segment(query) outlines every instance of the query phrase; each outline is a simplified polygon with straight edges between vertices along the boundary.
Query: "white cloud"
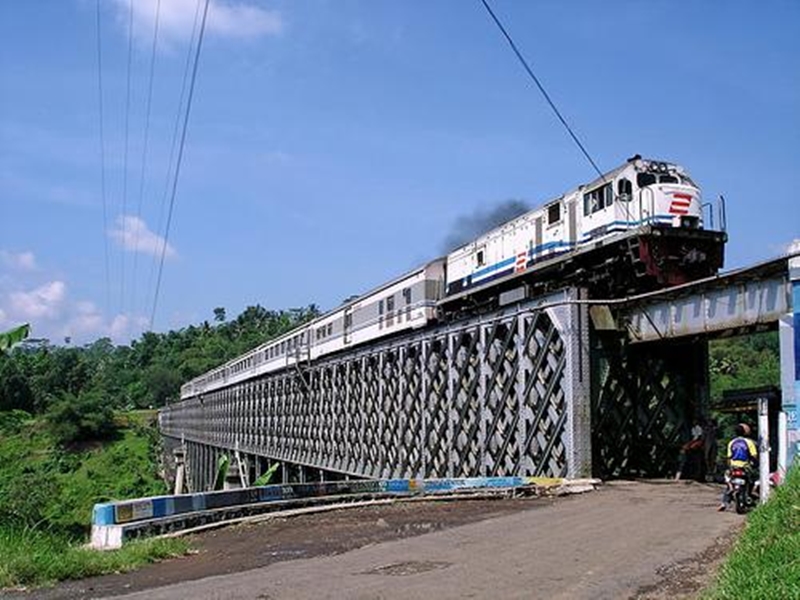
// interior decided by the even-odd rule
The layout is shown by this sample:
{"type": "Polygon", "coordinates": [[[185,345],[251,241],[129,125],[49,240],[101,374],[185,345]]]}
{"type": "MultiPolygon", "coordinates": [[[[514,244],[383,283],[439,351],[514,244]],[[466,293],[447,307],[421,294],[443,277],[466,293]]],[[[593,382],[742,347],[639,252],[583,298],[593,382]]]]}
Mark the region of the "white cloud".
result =
{"type": "MultiPolygon", "coordinates": [[[[254,38],[266,35],[278,35],[283,31],[284,23],[278,10],[269,10],[250,2],[227,0],[212,0],[209,8],[206,25],[207,34],[230,38],[254,38]]],[[[203,0],[161,0],[159,11],[159,38],[167,42],[190,39],[194,26],[196,13],[198,20],[202,17],[203,0]]],[[[154,27],[158,0],[133,0],[134,35],[141,41],[151,40],[154,27]]],[[[131,7],[130,0],[115,0],[118,19],[127,32],[131,7]]]]}
{"type": "Polygon", "coordinates": [[[59,316],[66,293],[66,284],[61,281],[52,281],[30,291],[18,291],[9,293],[9,313],[23,320],[32,320],[45,318],[53,319],[59,316]]]}
{"type": "Polygon", "coordinates": [[[29,251],[18,253],[9,252],[4,250],[0,252],[0,259],[6,267],[21,271],[34,271],[37,267],[34,253],[29,251]]]}
{"type": "MultiPolygon", "coordinates": [[[[91,300],[71,298],[68,285],[64,280],[53,278],[42,280],[43,274],[37,269],[38,283],[26,284],[18,278],[0,279],[0,330],[27,322],[31,324],[33,335],[38,338],[47,338],[58,345],[69,337],[72,344],[84,344],[102,337],[109,337],[116,343],[128,343],[148,328],[148,318],[139,315],[128,314],[107,315],[91,300]]],[[[6,256],[1,256],[0,268],[5,261],[6,256]]],[[[31,264],[23,258],[23,264],[31,264]]]]}
{"type": "MultiPolygon", "coordinates": [[[[122,215],[117,218],[115,227],[109,231],[109,236],[127,250],[153,256],[160,256],[165,243],[164,238],[149,230],[144,220],[131,215],[122,215]]],[[[164,251],[165,257],[170,258],[177,256],[174,247],[167,243],[164,251]]]]}
{"type": "Polygon", "coordinates": [[[145,330],[148,324],[148,319],[142,316],[123,314],[117,314],[108,321],[93,303],[86,301],[80,301],[73,305],[71,315],[58,330],[58,335],[62,338],[71,338],[77,343],[82,343],[105,337],[112,339],[116,343],[128,343],[130,339],[139,335],[145,330]]]}

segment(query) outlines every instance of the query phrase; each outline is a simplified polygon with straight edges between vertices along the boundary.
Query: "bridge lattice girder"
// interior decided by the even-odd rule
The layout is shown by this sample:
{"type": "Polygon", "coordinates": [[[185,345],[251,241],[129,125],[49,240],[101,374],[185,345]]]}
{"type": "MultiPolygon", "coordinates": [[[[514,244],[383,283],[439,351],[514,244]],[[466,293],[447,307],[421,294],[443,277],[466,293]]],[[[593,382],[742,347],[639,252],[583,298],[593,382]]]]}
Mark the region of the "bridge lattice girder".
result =
{"type": "MultiPolygon", "coordinates": [[[[441,477],[507,475],[584,476],[591,472],[588,378],[588,322],[585,306],[568,303],[580,295],[576,289],[555,294],[542,302],[551,308],[537,309],[533,303],[456,324],[444,325],[258,378],[174,404],[160,413],[161,433],[173,439],[364,477],[441,477]]],[[[196,484],[207,486],[206,476],[196,484]]]]}

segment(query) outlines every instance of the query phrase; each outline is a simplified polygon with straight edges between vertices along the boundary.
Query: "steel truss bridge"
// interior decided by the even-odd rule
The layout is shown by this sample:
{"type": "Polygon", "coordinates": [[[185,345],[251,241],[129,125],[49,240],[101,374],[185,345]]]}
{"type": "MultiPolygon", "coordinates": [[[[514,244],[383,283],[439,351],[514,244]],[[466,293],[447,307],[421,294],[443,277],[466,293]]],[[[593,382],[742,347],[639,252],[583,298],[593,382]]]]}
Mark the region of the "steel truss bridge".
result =
{"type": "Polygon", "coordinates": [[[692,421],[703,414],[708,404],[708,337],[780,327],[783,405],[789,417],[789,442],[799,444],[795,399],[800,397],[800,257],[794,255],[655,293],[610,301],[589,298],[585,289],[571,288],[467,320],[435,326],[266,375],[167,406],[158,413],[168,471],[175,471],[175,450],[185,456],[188,487],[195,492],[212,487],[220,455],[234,456],[247,482],[278,461],[284,482],[350,478],[418,478],[527,475],[562,477],[658,476],[674,471],[679,448],[692,421]]]}

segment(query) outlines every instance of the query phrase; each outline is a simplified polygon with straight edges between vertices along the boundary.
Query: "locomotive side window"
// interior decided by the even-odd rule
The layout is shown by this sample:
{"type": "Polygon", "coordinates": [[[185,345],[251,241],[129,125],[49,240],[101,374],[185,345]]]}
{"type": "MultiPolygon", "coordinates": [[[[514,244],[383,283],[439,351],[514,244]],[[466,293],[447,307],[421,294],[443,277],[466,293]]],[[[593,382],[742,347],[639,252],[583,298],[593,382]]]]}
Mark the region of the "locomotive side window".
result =
{"type": "Polygon", "coordinates": [[[621,201],[630,201],[632,198],[632,185],[631,181],[625,178],[623,178],[618,181],[618,196],[621,201]]]}
{"type": "Polygon", "coordinates": [[[599,211],[611,205],[613,200],[612,193],[611,183],[608,183],[583,195],[584,197],[584,215],[588,215],[599,211]]]}
{"type": "Polygon", "coordinates": [[[548,225],[553,225],[561,220],[561,209],[560,203],[556,203],[547,207],[548,225]]]}
{"type": "Polygon", "coordinates": [[[656,183],[656,176],[651,173],[637,173],[637,185],[640,189],[650,185],[656,183]]]}
{"type": "Polygon", "coordinates": [[[483,266],[485,263],[485,253],[483,249],[477,252],[476,256],[477,266],[483,266]]]}

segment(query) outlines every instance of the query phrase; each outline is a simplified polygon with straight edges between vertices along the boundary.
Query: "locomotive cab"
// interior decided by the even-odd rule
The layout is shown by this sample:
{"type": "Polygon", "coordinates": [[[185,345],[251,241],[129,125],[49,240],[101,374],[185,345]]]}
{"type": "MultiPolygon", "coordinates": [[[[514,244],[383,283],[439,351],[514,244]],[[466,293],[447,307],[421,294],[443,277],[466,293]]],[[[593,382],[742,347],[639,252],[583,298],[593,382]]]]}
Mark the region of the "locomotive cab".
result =
{"type": "Polygon", "coordinates": [[[703,229],[702,198],[700,190],[685,171],[679,166],[657,161],[643,161],[639,158],[634,163],[640,218],[644,223],[680,228],[703,229]]]}
{"type": "Polygon", "coordinates": [[[654,277],[660,284],[673,285],[715,273],[722,267],[724,258],[723,251],[727,237],[724,231],[705,230],[702,196],[700,189],[682,167],[662,161],[644,160],[637,156],[629,160],[628,175],[632,178],[631,212],[637,216],[634,220],[640,231],[638,238],[638,261],[645,266],[647,275],[654,277]]]}
{"type": "Polygon", "coordinates": [[[578,282],[600,296],[613,297],[681,283],[714,274],[722,266],[726,233],[704,228],[702,196],[699,188],[681,166],[666,162],[643,159],[637,155],[615,169],[483,235],[474,241],[450,253],[447,258],[447,303],[470,295],[490,298],[524,282],[528,288],[551,289],[555,286],[578,282]]]}

